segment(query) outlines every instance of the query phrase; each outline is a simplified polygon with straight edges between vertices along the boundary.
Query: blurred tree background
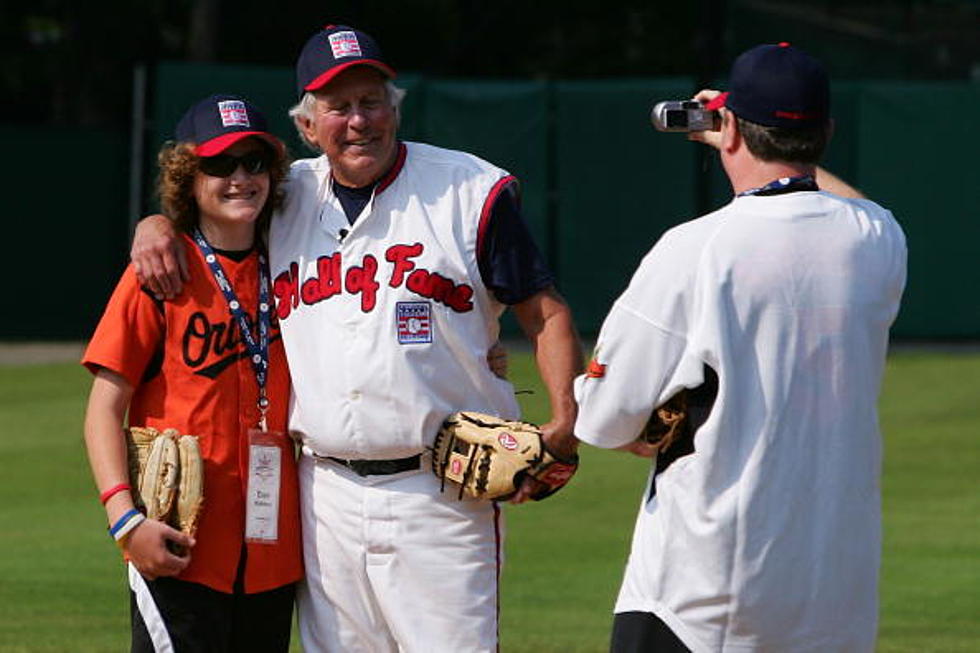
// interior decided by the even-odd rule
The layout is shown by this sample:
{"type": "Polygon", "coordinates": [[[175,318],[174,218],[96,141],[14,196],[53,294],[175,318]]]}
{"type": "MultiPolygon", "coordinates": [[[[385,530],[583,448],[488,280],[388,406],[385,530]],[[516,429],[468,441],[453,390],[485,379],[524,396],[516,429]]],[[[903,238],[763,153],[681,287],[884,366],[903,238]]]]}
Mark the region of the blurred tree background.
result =
{"type": "Polygon", "coordinates": [[[331,2],[233,0],[23,0],[0,3],[0,40],[2,49],[0,123],[50,124],[63,126],[124,127],[130,119],[132,66],[170,60],[292,66],[303,41],[319,26],[329,23],[352,24],[376,36],[398,70],[442,77],[542,79],[586,79],[688,75],[703,81],[723,75],[733,55],[748,46],[773,39],[805,40],[810,51],[827,61],[834,78],[980,79],[980,4],[974,0],[811,0],[803,4],[771,0],[697,0],[666,2],[623,0],[606,4],[587,0],[497,0],[493,3],[476,0],[342,0],[331,2]]]}

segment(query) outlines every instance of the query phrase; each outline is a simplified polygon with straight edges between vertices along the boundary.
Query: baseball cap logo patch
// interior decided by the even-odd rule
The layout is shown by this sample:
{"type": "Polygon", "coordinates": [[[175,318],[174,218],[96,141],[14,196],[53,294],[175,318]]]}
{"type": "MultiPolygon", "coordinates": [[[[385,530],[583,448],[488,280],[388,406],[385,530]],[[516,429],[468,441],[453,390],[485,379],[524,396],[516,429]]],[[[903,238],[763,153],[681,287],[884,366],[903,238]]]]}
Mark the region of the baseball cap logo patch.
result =
{"type": "Polygon", "coordinates": [[[239,126],[246,127],[250,127],[248,113],[244,102],[236,100],[228,100],[218,102],[218,106],[222,124],[223,127],[239,126]]]}
{"type": "Polygon", "coordinates": [[[362,56],[361,49],[356,34],[352,31],[341,31],[329,35],[328,37],[334,59],[345,57],[358,57],[362,56]]]}

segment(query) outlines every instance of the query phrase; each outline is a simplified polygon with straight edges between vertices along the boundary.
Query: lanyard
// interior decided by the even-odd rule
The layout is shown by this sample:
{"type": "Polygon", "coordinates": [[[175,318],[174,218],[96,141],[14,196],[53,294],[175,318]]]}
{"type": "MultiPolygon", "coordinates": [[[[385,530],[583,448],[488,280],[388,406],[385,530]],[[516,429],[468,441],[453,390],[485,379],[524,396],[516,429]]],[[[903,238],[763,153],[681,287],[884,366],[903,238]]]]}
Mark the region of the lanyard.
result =
{"type": "Polygon", "coordinates": [[[812,174],[791,177],[783,177],[775,180],[763,186],[747,190],[742,192],[736,196],[740,197],[754,195],[766,196],[799,191],[815,191],[819,190],[812,174]]]}
{"type": "Polygon", "coordinates": [[[199,228],[195,228],[193,238],[204,256],[216,283],[224,295],[231,315],[237,322],[248,352],[259,390],[259,398],[257,402],[260,414],[259,428],[266,430],[266,414],[269,404],[266,389],[269,359],[268,351],[271,310],[269,299],[269,275],[266,260],[263,254],[259,253],[259,283],[258,342],[252,332],[250,317],[242,307],[213,249],[205,239],[199,228]]]}

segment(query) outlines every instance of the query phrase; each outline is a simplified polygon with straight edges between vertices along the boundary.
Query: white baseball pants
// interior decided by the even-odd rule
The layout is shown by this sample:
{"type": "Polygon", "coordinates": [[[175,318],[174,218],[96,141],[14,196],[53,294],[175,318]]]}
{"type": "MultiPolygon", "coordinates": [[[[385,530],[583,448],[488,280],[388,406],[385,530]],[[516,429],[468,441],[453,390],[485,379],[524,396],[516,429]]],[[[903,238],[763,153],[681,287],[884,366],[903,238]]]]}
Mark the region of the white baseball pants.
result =
{"type": "Polygon", "coordinates": [[[305,454],[300,459],[299,476],[306,581],[300,584],[297,597],[300,635],[305,652],[370,653],[396,652],[417,653],[497,651],[498,636],[498,582],[502,559],[503,521],[498,505],[487,501],[457,500],[456,491],[448,486],[441,494],[438,479],[431,473],[429,456],[423,455],[421,469],[392,475],[362,477],[331,461],[318,461],[305,454]]]}

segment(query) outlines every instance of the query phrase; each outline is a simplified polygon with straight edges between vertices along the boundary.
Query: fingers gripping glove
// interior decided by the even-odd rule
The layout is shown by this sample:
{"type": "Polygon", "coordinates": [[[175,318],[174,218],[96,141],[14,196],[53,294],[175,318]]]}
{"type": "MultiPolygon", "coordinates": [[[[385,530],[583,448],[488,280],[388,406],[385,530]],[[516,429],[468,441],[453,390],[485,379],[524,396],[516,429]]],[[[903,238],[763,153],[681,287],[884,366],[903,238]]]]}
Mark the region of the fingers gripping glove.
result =
{"type": "Polygon", "coordinates": [[[691,436],[689,431],[687,390],[681,390],[653,411],[639,438],[654,446],[657,452],[665,451],[678,442],[691,436]]]}
{"type": "Polygon", "coordinates": [[[447,480],[459,486],[459,499],[465,495],[479,499],[504,500],[515,494],[526,473],[544,484],[545,488],[532,495],[533,499],[540,500],[554,493],[566,484],[577,470],[579,458],[559,459],[547,449],[540,430],[536,425],[526,422],[504,420],[494,416],[473,412],[459,412],[449,416],[438,433],[433,448],[433,471],[442,481],[444,487],[447,480]]]}

